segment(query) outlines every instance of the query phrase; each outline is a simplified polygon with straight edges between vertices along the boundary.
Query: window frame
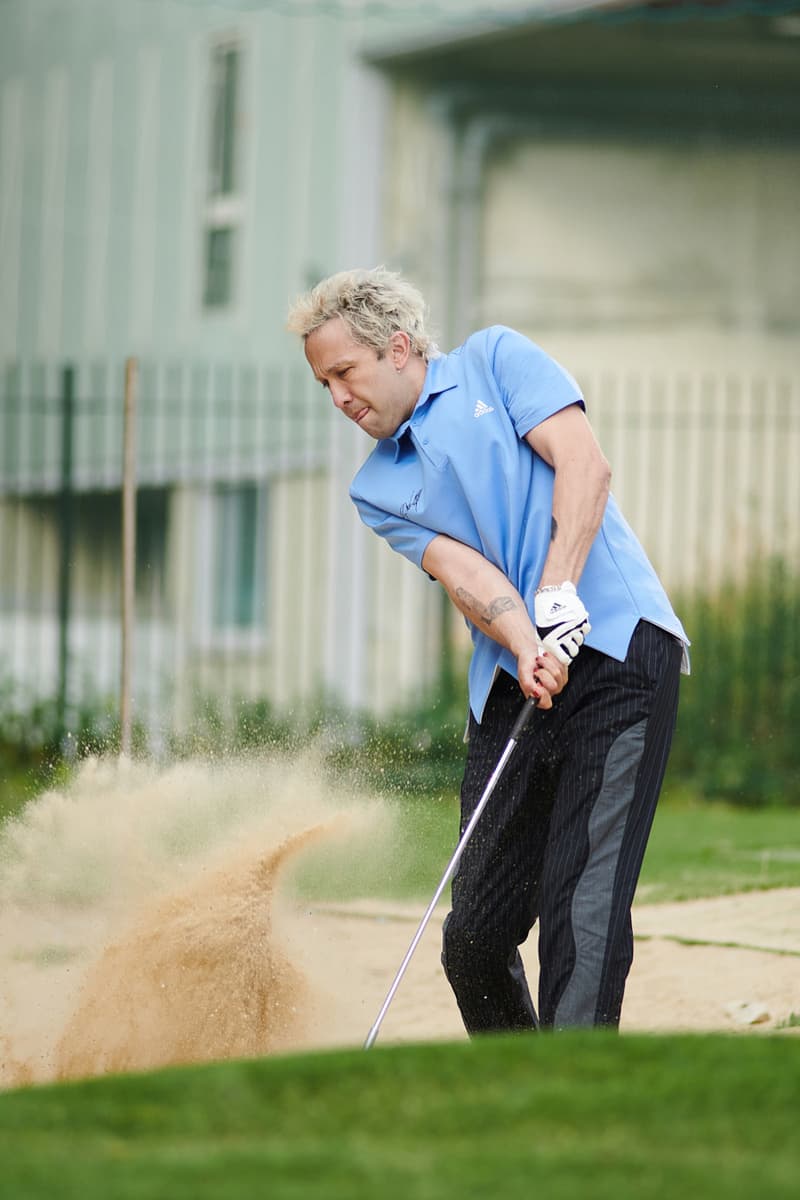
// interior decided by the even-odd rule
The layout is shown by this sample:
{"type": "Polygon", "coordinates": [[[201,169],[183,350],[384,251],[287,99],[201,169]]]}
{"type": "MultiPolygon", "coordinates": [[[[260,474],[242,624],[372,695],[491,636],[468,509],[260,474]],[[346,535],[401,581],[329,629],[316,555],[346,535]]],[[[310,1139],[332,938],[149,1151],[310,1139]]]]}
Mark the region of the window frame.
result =
{"type": "Polygon", "coordinates": [[[214,36],[207,45],[206,58],[205,120],[204,124],[201,163],[201,206],[199,258],[198,302],[202,315],[207,318],[223,317],[236,314],[241,306],[243,250],[247,207],[245,191],[246,157],[243,133],[244,98],[247,86],[248,58],[244,37],[236,32],[214,36]],[[232,163],[229,190],[224,190],[223,169],[218,166],[227,157],[225,144],[215,145],[219,90],[225,87],[214,78],[217,59],[231,53],[236,53],[236,76],[233,109],[228,132],[233,144],[227,151],[232,163]],[[228,269],[229,274],[227,296],[221,301],[210,300],[210,243],[213,233],[230,232],[232,241],[228,269]]]}
{"type": "Polygon", "coordinates": [[[206,649],[238,649],[250,651],[267,647],[270,636],[269,575],[269,545],[270,484],[264,479],[235,479],[211,482],[204,487],[198,498],[195,626],[199,644],[206,649]],[[226,619],[218,620],[221,581],[226,567],[225,554],[234,538],[237,542],[241,534],[238,530],[232,535],[223,507],[228,496],[252,488],[255,493],[255,529],[252,541],[254,557],[252,565],[253,609],[250,623],[244,625],[226,619]]]}

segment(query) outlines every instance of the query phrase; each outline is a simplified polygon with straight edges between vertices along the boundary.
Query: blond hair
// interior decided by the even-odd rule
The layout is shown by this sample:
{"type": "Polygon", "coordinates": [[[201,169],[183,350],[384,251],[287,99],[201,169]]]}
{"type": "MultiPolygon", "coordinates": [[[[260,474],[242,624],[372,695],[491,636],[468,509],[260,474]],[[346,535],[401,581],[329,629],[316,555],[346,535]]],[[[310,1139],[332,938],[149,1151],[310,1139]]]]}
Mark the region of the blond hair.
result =
{"type": "Polygon", "coordinates": [[[412,351],[427,361],[438,353],[436,345],[425,329],[426,306],[422,295],[398,273],[379,267],[372,269],[358,269],[340,272],[323,280],[293,303],[288,313],[287,328],[304,339],[327,321],[338,316],[343,320],[354,340],[375,350],[380,358],[385,353],[393,332],[402,331],[410,337],[412,351]]]}

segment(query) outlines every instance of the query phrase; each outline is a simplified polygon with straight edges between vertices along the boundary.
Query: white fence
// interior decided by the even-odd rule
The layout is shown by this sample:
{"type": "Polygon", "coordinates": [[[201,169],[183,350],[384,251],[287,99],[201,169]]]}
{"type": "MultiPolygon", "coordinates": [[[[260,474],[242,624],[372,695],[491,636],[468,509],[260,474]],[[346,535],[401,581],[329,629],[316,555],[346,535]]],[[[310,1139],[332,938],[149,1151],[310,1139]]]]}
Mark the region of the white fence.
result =
{"type": "Polygon", "coordinates": [[[796,566],[800,563],[800,378],[711,374],[679,374],[656,374],[580,377],[590,405],[590,416],[613,469],[612,489],[670,590],[715,589],[728,580],[741,579],[757,556],[777,556],[796,566]]]}
{"type": "MultiPolygon", "coordinates": [[[[141,364],[138,416],[137,623],[134,657],[135,712],[151,731],[188,727],[200,706],[212,698],[222,709],[263,698],[279,711],[325,698],[380,713],[410,702],[437,681],[443,647],[441,591],[360,527],[347,497],[347,484],[371,443],[337,415],[301,364],[290,370],[250,366],[141,364]]],[[[123,368],[94,364],[72,370],[54,366],[6,369],[0,380],[0,682],[11,680],[22,698],[57,697],[66,716],[84,701],[115,707],[119,676],[122,419],[123,368]]],[[[672,593],[714,589],[744,575],[758,557],[778,556],[795,572],[800,566],[800,387],[797,379],[711,375],[580,375],[594,428],[614,470],[613,490],[672,593]]],[[[463,623],[451,622],[452,644],[460,651],[463,623]]]]}

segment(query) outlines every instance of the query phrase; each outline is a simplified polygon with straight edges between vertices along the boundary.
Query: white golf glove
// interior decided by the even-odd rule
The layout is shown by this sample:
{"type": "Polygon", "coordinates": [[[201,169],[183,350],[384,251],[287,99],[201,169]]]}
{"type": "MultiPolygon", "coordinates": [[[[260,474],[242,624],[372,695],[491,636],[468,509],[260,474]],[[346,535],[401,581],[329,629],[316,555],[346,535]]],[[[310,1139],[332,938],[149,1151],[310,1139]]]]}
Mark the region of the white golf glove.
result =
{"type": "Polygon", "coordinates": [[[537,592],[534,600],[536,628],[544,648],[550,651],[562,664],[567,665],[575,658],[590,628],[588,613],[578,596],[574,585],[567,581],[560,585],[544,587],[537,592]]]}

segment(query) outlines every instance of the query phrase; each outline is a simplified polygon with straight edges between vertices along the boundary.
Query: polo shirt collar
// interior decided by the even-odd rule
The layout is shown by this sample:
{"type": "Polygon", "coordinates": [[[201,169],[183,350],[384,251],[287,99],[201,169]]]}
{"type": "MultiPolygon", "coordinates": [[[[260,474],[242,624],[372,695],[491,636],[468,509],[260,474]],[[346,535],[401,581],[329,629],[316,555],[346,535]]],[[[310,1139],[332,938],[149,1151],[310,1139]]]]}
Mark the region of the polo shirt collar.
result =
{"type": "Polygon", "coordinates": [[[419,398],[411,415],[386,442],[394,443],[396,455],[399,450],[399,442],[408,429],[419,420],[419,416],[436,396],[458,385],[458,375],[449,355],[441,355],[429,361],[422,389],[419,398]]]}

